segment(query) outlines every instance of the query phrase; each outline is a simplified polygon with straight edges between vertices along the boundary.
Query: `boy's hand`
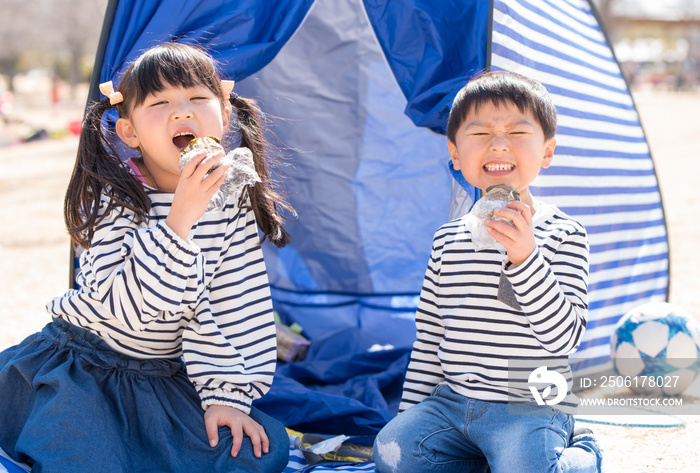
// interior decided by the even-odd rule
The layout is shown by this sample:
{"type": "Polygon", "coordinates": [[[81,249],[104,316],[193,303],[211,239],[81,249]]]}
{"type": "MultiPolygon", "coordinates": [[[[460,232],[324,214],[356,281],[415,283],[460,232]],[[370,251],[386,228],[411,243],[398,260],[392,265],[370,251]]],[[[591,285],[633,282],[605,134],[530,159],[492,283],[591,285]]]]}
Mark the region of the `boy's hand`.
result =
{"type": "Polygon", "coordinates": [[[511,201],[506,204],[508,208],[498,209],[494,211],[494,215],[509,219],[513,225],[500,221],[489,219],[484,219],[484,224],[489,234],[506,248],[508,258],[513,265],[518,266],[522,264],[532,253],[536,246],[532,221],[532,214],[529,206],[520,201],[511,201]]]}
{"type": "Polygon", "coordinates": [[[177,234],[182,238],[186,240],[192,227],[203,215],[213,196],[220,187],[224,180],[226,172],[230,166],[220,166],[207,175],[210,168],[216,163],[223,158],[223,152],[217,152],[208,157],[206,150],[201,150],[191,159],[184,166],[177,185],[173,199],[173,203],[165,223],[177,234]]]}
{"type": "Polygon", "coordinates": [[[206,430],[210,444],[213,448],[217,445],[219,440],[218,433],[218,427],[226,425],[231,428],[233,443],[231,454],[235,458],[240,450],[244,433],[250,438],[255,456],[261,459],[262,452],[269,453],[269,441],[267,436],[263,427],[243,412],[233,407],[218,405],[212,405],[207,408],[204,417],[206,430]]]}

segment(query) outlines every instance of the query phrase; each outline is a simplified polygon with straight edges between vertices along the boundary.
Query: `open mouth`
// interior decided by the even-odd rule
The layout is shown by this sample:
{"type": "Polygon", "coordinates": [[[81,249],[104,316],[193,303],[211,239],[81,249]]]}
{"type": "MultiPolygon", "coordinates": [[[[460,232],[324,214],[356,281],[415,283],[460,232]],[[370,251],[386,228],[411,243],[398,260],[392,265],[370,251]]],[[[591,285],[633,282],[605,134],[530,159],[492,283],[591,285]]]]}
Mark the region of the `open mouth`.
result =
{"type": "Polygon", "coordinates": [[[173,137],[173,141],[174,145],[178,147],[181,150],[190,143],[193,139],[197,138],[193,134],[189,133],[182,133],[173,137]]]}
{"type": "Polygon", "coordinates": [[[515,166],[512,164],[508,164],[502,163],[504,164],[488,164],[484,165],[484,169],[489,172],[497,172],[508,171],[513,170],[515,166]]]}

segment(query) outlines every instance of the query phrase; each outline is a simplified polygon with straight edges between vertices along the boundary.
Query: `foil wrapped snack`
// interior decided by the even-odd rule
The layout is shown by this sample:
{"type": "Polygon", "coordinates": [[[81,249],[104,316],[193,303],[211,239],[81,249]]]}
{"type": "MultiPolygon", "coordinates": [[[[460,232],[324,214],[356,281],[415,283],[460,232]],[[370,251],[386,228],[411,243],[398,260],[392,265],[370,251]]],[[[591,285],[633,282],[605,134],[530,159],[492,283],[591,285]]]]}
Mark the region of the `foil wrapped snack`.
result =
{"type": "MultiPolygon", "coordinates": [[[[193,138],[185,147],[180,150],[181,157],[180,164],[180,169],[182,170],[185,164],[192,156],[194,151],[198,151],[204,149],[207,151],[207,155],[211,155],[218,152],[226,153],[219,139],[215,137],[204,137],[200,138],[193,138]]],[[[220,160],[208,171],[211,172],[222,164],[220,160]]]]}
{"type": "Polygon", "coordinates": [[[494,215],[494,210],[502,208],[506,208],[508,202],[515,200],[521,200],[519,192],[511,186],[504,184],[500,184],[487,188],[485,195],[475,203],[472,209],[465,218],[466,225],[472,236],[472,240],[478,252],[485,249],[496,249],[505,254],[505,248],[488,233],[484,224],[484,219],[489,219],[506,222],[512,225],[512,222],[508,219],[494,215]]]}
{"type": "MultiPolygon", "coordinates": [[[[239,147],[227,153],[209,169],[208,174],[222,165],[232,165],[227,171],[221,186],[214,195],[206,211],[222,211],[226,202],[232,197],[238,198],[245,187],[253,185],[261,180],[255,169],[252,153],[249,148],[239,147]]],[[[201,149],[206,149],[208,155],[224,151],[219,139],[214,137],[193,138],[181,151],[181,156],[179,164],[181,171],[189,160],[201,149]]]]}

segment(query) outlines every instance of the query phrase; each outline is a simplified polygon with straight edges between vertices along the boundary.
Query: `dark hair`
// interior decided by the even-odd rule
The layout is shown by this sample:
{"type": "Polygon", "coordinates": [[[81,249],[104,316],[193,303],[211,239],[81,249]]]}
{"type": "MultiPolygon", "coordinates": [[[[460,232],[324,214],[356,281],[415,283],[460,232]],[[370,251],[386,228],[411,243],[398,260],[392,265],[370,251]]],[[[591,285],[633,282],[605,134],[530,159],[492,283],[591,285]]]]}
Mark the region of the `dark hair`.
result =
{"type": "Polygon", "coordinates": [[[542,128],[546,140],[555,136],[556,130],[556,111],[549,94],[541,83],[516,73],[505,71],[495,71],[481,74],[469,81],[457,94],[453,102],[448,119],[447,130],[448,139],[454,144],[457,132],[470,111],[476,110],[482,105],[489,103],[499,105],[511,103],[517,106],[520,111],[530,110],[542,128]]]}
{"type": "MultiPolygon", "coordinates": [[[[290,236],[282,226],[282,217],[279,211],[280,206],[292,212],[291,206],[273,189],[268,171],[262,113],[254,100],[242,98],[233,93],[228,97],[223,97],[220,78],[213,58],[200,48],[178,43],[165,43],[148,50],[132,63],[125,72],[117,89],[123,96],[123,101],[115,106],[120,117],[128,117],[133,108],[143,103],[147,96],[170,86],[192,87],[205,86],[222,101],[229,100],[237,114],[237,131],[240,137],[240,146],[249,148],[252,152],[256,170],[262,181],[247,189],[257,221],[263,235],[261,242],[267,237],[279,248],[289,243],[290,236]]],[[[83,123],[76,162],[64,201],[64,217],[69,234],[75,243],[85,248],[89,246],[94,229],[109,212],[116,208],[133,211],[137,222],[148,220],[149,202],[142,184],[129,170],[121,158],[114,134],[102,122],[103,115],[111,106],[108,97],[89,106],[83,123]],[[107,210],[100,212],[100,197],[105,193],[109,199],[107,210]]],[[[245,191],[239,204],[245,202],[245,191]]]]}

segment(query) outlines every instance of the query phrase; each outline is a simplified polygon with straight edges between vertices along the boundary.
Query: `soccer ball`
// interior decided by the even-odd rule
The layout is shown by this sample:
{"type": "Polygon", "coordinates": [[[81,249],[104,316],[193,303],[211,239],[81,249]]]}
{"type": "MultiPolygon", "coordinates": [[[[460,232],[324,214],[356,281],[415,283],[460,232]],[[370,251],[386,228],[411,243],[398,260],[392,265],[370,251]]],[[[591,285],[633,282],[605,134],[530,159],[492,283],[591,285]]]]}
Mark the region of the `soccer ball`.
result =
{"type": "Polygon", "coordinates": [[[611,338],[611,358],[616,373],[625,379],[625,384],[637,394],[660,394],[670,396],[681,394],[695,379],[700,369],[700,324],[688,312],[677,306],[663,302],[652,302],[636,307],[623,316],[618,322],[611,338]]]}

